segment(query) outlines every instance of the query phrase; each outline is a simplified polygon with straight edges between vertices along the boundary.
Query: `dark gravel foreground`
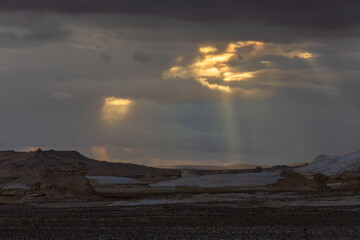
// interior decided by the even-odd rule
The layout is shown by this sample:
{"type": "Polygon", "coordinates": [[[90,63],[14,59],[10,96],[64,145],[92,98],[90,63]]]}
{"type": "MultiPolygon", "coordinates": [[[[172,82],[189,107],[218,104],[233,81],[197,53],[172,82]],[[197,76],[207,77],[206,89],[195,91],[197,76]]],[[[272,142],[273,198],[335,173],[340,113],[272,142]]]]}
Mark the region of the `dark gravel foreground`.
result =
{"type": "Polygon", "coordinates": [[[0,205],[0,239],[360,239],[360,206],[322,207],[282,207],[278,208],[246,206],[234,203],[198,203],[196,204],[180,204],[122,207],[111,207],[101,206],[93,207],[59,208],[19,205],[0,205]]]}

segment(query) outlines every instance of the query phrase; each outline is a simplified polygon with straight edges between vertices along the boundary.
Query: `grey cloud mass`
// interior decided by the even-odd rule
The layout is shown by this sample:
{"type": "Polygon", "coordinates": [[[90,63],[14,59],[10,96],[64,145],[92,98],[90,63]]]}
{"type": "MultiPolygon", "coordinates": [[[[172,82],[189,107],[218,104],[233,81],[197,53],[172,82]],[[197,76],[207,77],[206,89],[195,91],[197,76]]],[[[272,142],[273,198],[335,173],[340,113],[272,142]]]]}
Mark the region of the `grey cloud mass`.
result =
{"type": "Polygon", "coordinates": [[[52,41],[56,41],[60,39],[64,39],[72,33],[67,29],[57,20],[60,20],[56,17],[48,15],[44,16],[34,14],[14,13],[2,13],[0,16],[0,47],[22,47],[31,46],[37,43],[44,43],[52,41]]]}
{"type": "Polygon", "coordinates": [[[0,3],[0,9],[7,11],[44,11],[74,14],[93,13],[110,13],[125,14],[148,15],[157,15],[195,21],[210,21],[214,22],[221,21],[257,21],[275,24],[299,27],[305,27],[317,29],[332,29],[358,26],[360,22],[360,18],[358,12],[359,2],[354,0],[344,1],[337,0],[331,1],[324,0],[314,1],[309,0],[301,1],[287,1],[283,0],[275,1],[270,1],[262,0],[258,1],[250,0],[243,1],[229,0],[199,0],[195,1],[191,0],[156,0],[152,1],[140,0],[80,0],[76,1],[64,0],[34,0],[30,2],[25,0],[18,1],[6,1],[0,3]]]}
{"type": "Polygon", "coordinates": [[[140,52],[138,51],[133,54],[133,59],[142,63],[148,63],[153,61],[153,57],[149,53],[142,51],[144,52],[140,52]]]}
{"type": "Polygon", "coordinates": [[[318,154],[339,154],[360,150],[360,100],[359,96],[360,80],[360,5],[359,1],[297,1],[173,0],[130,0],[81,0],[75,1],[35,0],[31,1],[20,0],[16,1],[0,1],[0,149],[21,149],[32,146],[59,149],[76,149],[91,157],[95,146],[105,148],[112,160],[153,165],[242,163],[284,164],[309,161],[318,154]]]}

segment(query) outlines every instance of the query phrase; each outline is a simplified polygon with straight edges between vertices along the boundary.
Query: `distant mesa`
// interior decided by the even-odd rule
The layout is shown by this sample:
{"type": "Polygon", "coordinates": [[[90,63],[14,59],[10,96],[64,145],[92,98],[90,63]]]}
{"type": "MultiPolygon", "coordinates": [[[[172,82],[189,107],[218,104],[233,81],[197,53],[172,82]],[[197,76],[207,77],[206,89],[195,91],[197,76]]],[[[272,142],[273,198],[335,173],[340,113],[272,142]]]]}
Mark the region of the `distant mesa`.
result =
{"type": "MultiPolygon", "coordinates": [[[[76,151],[60,151],[50,150],[44,151],[38,148],[36,151],[30,152],[0,151],[0,176],[5,177],[36,176],[41,171],[45,169],[59,169],[69,167],[76,163],[80,162],[86,164],[88,171],[87,175],[110,176],[116,174],[117,176],[130,177],[140,177],[144,176],[148,173],[155,174],[158,172],[159,168],[148,167],[141,165],[126,163],[116,163],[103,161],[99,161],[94,159],[88,158],[76,151]]],[[[173,175],[180,176],[180,170],[174,169],[164,169],[167,175],[173,175]]]]}

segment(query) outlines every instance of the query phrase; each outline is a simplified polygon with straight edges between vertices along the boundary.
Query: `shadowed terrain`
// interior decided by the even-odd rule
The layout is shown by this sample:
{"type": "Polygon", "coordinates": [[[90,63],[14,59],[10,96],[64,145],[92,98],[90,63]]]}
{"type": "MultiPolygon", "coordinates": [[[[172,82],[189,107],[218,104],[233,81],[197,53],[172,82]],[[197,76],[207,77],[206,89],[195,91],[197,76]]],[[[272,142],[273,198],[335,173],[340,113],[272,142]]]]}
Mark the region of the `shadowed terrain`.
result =
{"type": "Polygon", "coordinates": [[[238,203],[204,203],[200,204],[180,204],[125,207],[100,207],[58,208],[35,206],[20,206],[6,205],[0,207],[0,239],[42,239],[46,238],[53,239],[209,239],[209,235],[213,239],[356,239],[360,237],[360,224],[358,220],[358,206],[330,207],[308,207],[304,206],[275,208],[271,207],[245,206],[238,203]]]}
{"type": "MultiPolygon", "coordinates": [[[[88,158],[76,151],[56,151],[52,150],[46,151],[39,150],[32,152],[0,151],[0,177],[15,177],[29,175],[37,175],[42,170],[48,168],[57,168],[68,167],[76,163],[85,163],[88,170],[88,175],[100,175],[107,176],[111,175],[135,177],[143,176],[149,173],[154,174],[159,171],[159,169],[136,164],[124,163],[115,163],[103,161],[100,161],[88,158]]],[[[160,171],[165,171],[170,175],[179,175],[180,171],[175,169],[165,170],[160,171]]]]}

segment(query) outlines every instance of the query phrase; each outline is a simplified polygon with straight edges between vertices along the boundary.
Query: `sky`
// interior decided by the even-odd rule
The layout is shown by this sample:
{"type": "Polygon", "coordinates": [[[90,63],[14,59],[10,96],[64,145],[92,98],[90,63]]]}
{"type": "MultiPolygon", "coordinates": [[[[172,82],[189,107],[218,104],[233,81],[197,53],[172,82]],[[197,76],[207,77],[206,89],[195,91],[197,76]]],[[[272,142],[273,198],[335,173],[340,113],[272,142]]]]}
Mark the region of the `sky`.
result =
{"type": "Polygon", "coordinates": [[[309,161],[321,154],[343,154],[360,150],[360,1],[305,0],[301,1],[235,0],[45,0],[0,1],[0,149],[12,149],[26,151],[36,149],[77,150],[87,156],[101,160],[134,163],[155,166],[166,166],[190,164],[208,165],[251,164],[289,164],[309,161]]]}

